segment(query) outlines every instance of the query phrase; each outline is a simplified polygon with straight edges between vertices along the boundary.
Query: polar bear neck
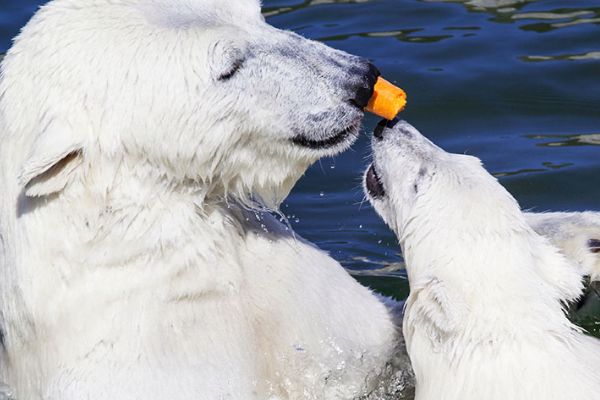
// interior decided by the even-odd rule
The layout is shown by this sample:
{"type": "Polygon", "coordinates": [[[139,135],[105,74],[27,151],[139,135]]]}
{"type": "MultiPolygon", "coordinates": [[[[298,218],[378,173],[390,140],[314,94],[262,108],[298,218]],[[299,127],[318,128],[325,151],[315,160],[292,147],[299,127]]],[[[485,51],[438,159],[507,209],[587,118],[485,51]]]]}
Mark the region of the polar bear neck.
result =
{"type": "MultiPolygon", "coordinates": [[[[473,327],[460,340],[488,340],[508,331],[508,335],[523,334],[525,326],[542,331],[572,331],[572,327],[564,315],[563,304],[580,296],[582,288],[581,272],[544,238],[535,233],[529,226],[514,199],[496,183],[490,180],[489,191],[482,194],[460,193],[456,196],[446,196],[447,204],[422,206],[403,228],[401,239],[402,250],[406,260],[411,288],[411,296],[408,301],[412,306],[414,322],[420,319],[419,315],[447,333],[460,326],[473,327]],[[453,199],[470,199],[459,203],[453,203],[453,199]],[[533,319],[541,321],[536,324],[524,323],[533,319]]],[[[432,198],[445,198],[436,193],[432,198]]]]}
{"type": "Polygon", "coordinates": [[[147,180],[142,184],[138,176],[104,168],[96,174],[89,174],[83,179],[73,181],[62,193],[47,199],[27,200],[29,204],[17,218],[5,212],[5,217],[14,221],[4,226],[4,234],[10,235],[17,244],[5,261],[11,264],[2,277],[4,294],[25,303],[20,306],[2,305],[5,320],[26,320],[37,321],[31,332],[7,332],[8,340],[26,341],[32,336],[52,335],[53,328],[69,321],[82,310],[103,309],[102,304],[146,298],[168,302],[238,291],[241,285],[239,250],[232,244],[242,242],[245,232],[241,225],[242,209],[237,203],[206,197],[202,187],[194,184],[174,185],[147,180]],[[123,293],[132,293],[130,300],[122,300],[123,293]],[[77,305],[76,309],[64,309],[65,304],[77,305]],[[10,288],[19,288],[18,294],[10,288]]]}
{"type": "MultiPolygon", "coordinates": [[[[99,254],[89,255],[92,247],[107,254],[106,265],[129,263],[133,254],[157,255],[174,246],[180,247],[197,239],[196,234],[218,237],[226,232],[236,235],[241,234],[235,222],[234,210],[240,207],[236,199],[225,199],[223,192],[216,191],[217,184],[191,181],[176,181],[147,164],[122,162],[99,163],[85,172],[54,198],[46,200],[34,201],[32,210],[26,208],[21,216],[24,224],[34,224],[52,218],[53,226],[65,229],[65,233],[73,231],[74,235],[69,242],[61,238],[62,243],[68,243],[73,250],[78,243],[85,254],[85,262],[103,265],[99,254]],[[116,249],[123,249],[123,255],[116,249]]],[[[57,242],[55,248],[66,247],[57,242]]],[[[41,234],[46,235],[43,229],[37,229],[41,234]]]]}

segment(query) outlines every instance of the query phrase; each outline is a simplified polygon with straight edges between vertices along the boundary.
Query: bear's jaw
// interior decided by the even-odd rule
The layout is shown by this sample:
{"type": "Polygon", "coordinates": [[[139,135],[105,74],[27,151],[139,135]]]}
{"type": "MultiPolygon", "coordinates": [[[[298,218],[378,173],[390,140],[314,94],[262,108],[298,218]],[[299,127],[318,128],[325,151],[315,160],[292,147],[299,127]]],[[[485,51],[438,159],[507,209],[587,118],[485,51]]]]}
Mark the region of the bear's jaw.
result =
{"type": "Polygon", "coordinates": [[[298,135],[292,138],[291,140],[293,144],[302,147],[312,150],[321,151],[341,151],[354,143],[358,138],[358,124],[353,124],[330,137],[325,139],[313,139],[303,135],[298,135]]]}
{"type": "Polygon", "coordinates": [[[380,199],[384,197],[386,193],[385,189],[381,180],[377,172],[377,170],[374,164],[371,164],[366,173],[365,178],[365,183],[366,191],[372,199],[380,199]]]}

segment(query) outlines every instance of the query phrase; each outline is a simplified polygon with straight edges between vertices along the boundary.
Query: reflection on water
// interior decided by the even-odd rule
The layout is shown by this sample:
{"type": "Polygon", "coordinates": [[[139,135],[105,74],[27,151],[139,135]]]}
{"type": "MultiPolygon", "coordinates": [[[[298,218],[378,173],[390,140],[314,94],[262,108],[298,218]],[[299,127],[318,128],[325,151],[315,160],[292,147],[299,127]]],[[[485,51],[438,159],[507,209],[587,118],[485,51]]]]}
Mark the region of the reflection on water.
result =
{"type": "MultiPolygon", "coordinates": [[[[565,147],[588,146],[600,146],[600,134],[592,133],[594,134],[568,134],[564,135],[548,134],[543,134],[525,135],[524,138],[536,141],[535,146],[540,147],[556,148],[565,147]]],[[[494,172],[493,175],[498,178],[508,177],[517,175],[526,174],[550,172],[556,170],[578,166],[575,162],[565,162],[543,161],[538,166],[498,172],[494,172]]]]}
{"type": "Polygon", "coordinates": [[[360,282],[366,286],[374,289],[385,296],[392,297],[398,299],[405,299],[408,295],[409,291],[405,268],[405,263],[401,261],[394,263],[388,264],[365,257],[356,257],[355,261],[362,263],[364,265],[373,265],[374,269],[364,270],[350,270],[351,274],[360,282]]]}
{"type": "MultiPolygon", "coordinates": [[[[526,3],[532,3],[534,0],[433,0],[425,0],[423,1],[436,2],[460,3],[466,6],[470,11],[484,11],[492,14],[496,16],[493,21],[500,22],[523,21],[527,22],[519,27],[520,29],[541,32],[546,32],[556,29],[570,27],[581,24],[600,24],[600,3],[588,8],[582,8],[578,7],[570,8],[568,3],[561,4],[560,8],[547,10],[525,11],[521,11],[526,3]]],[[[544,6],[543,2],[540,6],[544,6]]]]}
{"type": "Polygon", "coordinates": [[[527,138],[537,140],[544,140],[544,142],[538,144],[538,146],[547,147],[582,146],[587,146],[591,145],[600,146],[600,134],[577,134],[573,135],[528,135],[527,138]]]}
{"type": "Polygon", "coordinates": [[[581,17],[587,17],[595,15],[593,11],[578,11],[560,10],[555,11],[537,12],[525,12],[516,14],[512,17],[514,20],[525,19],[557,20],[574,19],[581,17]]]}
{"type": "Polygon", "coordinates": [[[420,28],[416,29],[397,30],[391,31],[368,32],[339,35],[324,37],[320,37],[319,40],[326,41],[337,41],[346,40],[352,37],[370,37],[375,38],[392,37],[404,42],[417,43],[433,43],[454,37],[451,35],[416,35],[414,34],[424,30],[420,28]]]}
{"type": "Polygon", "coordinates": [[[551,61],[568,60],[574,61],[581,60],[595,60],[600,59],[600,51],[592,51],[587,53],[579,54],[570,54],[548,55],[536,55],[524,56],[520,57],[521,60],[529,62],[551,61]]]}
{"type": "MultiPolygon", "coordinates": [[[[374,266],[374,268],[369,270],[368,275],[384,276],[397,277],[406,278],[404,273],[406,266],[403,261],[392,263],[387,263],[375,260],[365,257],[358,256],[353,259],[359,262],[368,263],[374,266]]],[[[357,270],[352,273],[357,276],[364,275],[366,271],[357,270]]]]}
{"type": "MultiPolygon", "coordinates": [[[[373,0],[306,0],[295,2],[298,4],[281,6],[270,7],[267,5],[271,2],[264,1],[263,14],[265,17],[269,17],[281,14],[286,13],[292,12],[302,8],[319,5],[326,4],[333,4],[337,3],[341,4],[356,3],[365,3],[373,0]]],[[[274,3],[280,3],[279,1],[274,3]]]]}
{"type": "Polygon", "coordinates": [[[583,10],[561,9],[540,12],[536,12],[518,13],[510,17],[514,20],[532,20],[541,22],[528,23],[520,27],[524,30],[530,30],[538,32],[546,32],[557,29],[570,27],[582,24],[600,24],[600,8],[591,8],[583,10]]]}
{"type": "Polygon", "coordinates": [[[550,161],[540,163],[542,168],[531,168],[521,169],[513,171],[497,172],[493,173],[494,176],[498,178],[511,176],[523,174],[528,174],[532,173],[545,172],[573,166],[573,163],[566,163],[556,164],[550,161]]]}
{"type": "Polygon", "coordinates": [[[473,10],[492,11],[492,9],[503,8],[506,10],[512,10],[511,6],[515,6],[521,3],[528,3],[534,0],[425,0],[423,1],[438,2],[457,3],[461,3],[467,6],[473,10]]]}
{"type": "MultiPolygon", "coordinates": [[[[561,4],[559,8],[551,8],[543,2],[537,3],[533,0],[420,0],[429,3],[463,4],[469,11],[485,12],[493,16],[488,20],[492,22],[516,24],[520,30],[541,33],[582,25],[600,25],[600,3],[586,7],[577,5],[570,8],[568,3],[561,4]],[[530,10],[530,5],[540,9],[530,10]]],[[[431,26],[414,26],[403,13],[398,12],[394,29],[380,29],[390,27],[390,23],[382,24],[375,29],[364,31],[356,29],[339,29],[345,33],[330,35],[320,35],[315,38],[324,41],[343,41],[356,37],[361,37],[378,39],[391,37],[403,42],[428,44],[435,43],[458,37],[465,38],[475,36],[482,26],[442,26],[435,34],[430,31],[431,26]]],[[[369,2],[373,0],[307,0],[303,1],[279,1],[267,2],[263,12],[266,17],[271,17],[326,5],[350,6],[369,2]],[[268,5],[275,2],[275,6],[268,5]]],[[[546,54],[536,53],[515,55],[517,59],[526,62],[555,61],[564,60],[574,61],[600,59],[600,44],[597,40],[585,51],[569,51],[546,54]]],[[[345,21],[333,19],[326,27],[333,28],[344,25],[345,21]]],[[[570,47],[577,44],[573,42],[564,44],[570,47]]],[[[378,4],[371,4],[373,9],[377,8],[378,4]]],[[[308,30],[311,26],[302,26],[308,30]]]]}

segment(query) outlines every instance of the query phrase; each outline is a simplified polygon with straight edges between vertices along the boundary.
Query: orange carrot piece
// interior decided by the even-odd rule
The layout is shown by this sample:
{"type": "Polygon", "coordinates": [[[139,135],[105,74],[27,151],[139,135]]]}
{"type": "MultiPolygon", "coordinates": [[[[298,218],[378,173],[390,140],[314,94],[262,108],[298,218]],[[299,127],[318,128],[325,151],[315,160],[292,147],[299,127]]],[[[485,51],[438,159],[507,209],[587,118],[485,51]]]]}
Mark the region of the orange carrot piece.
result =
{"type": "Polygon", "coordinates": [[[394,119],[398,113],[402,111],[405,107],[407,102],[405,92],[384,79],[379,77],[376,83],[373,96],[371,98],[366,108],[366,110],[388,120],[394,119]]]}

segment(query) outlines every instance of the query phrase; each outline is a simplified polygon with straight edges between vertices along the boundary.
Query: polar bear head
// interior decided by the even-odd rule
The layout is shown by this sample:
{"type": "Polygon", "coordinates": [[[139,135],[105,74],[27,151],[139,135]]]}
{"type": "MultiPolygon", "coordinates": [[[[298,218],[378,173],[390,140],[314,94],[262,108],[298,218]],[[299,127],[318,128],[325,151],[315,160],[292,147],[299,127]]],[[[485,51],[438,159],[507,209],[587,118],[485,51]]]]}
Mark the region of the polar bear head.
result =
{"type": "Polygon", "coordinates": [[[268,25],[263,19],[258,0],[53,0],[41,9],[21,32],[2,64],[0,111],[6,127],[12,162],[20,164],[20,182],[27,196],[44,196],[65,190],[73,181],[108,182],[115,169],[127,169],[154,186],[183,187],[216,197],[259,198],[269,204],[277,204],[311,163],[319,158],[346,150],[356,138],[365,107],[379,72],[367,61],[268,25]]]}
{"type": "Polygon", "coordinates": [[[406,225],[412,220],[429,221],[444,226],[451,224],[458,226],[463,233],[472,228],[479,232],[505,229],[509,232],[520,229],[524,222],[537,233],[547,238],[571,260],[577,261],[594,281],[600,277],[600,243],[598,239],[600,230],[600,215],[594,212],[572,213],[521,213],[516,201],[482,166],[478,159],[470,156],[447,153],[435,145],[404,121],[384,122],[378,125],[373,138],[374,161],[365,176],[365,191],[374,207],[387,223],[399,236],[406,235],[406,225]]]}
{"type": "Polygon", "coordinates": [[[479,159],[467,155],[447,153],[432,143],[413,127],[404,121],[384,121],[376,128],[373,139],[373,162],[365,174],[365,191],[375,209],[397,235],[401,245],[412,285],[433,277],[460,288],[460,293],[469,293],[470,299],[492,298],[496,301],[508,295],[514,297],[516,310],[519,299],[532,294],[555,306],[557,318],[562,318],[559,300],[573,300],[581,295],[581,268],[572,264],[546,239],[532,229],[515,199],[483,167],[479,159]]]}
{"type": "Polygon", "coordinates": [[[502,228],[501,224],[492,225],[493,216],[504,207],[509,215],[519,209],[515,200],[485,170],[477,158],[465,155],[447,153],[428,140],[417,130],[406,122],[394,120],[381,122],[376,128],[372,142],[373,154],[373,163],[365,175],[365,190],[376,210],[400,238],[406,233],[409,224],[417,217],[423,224],[428,218],[448,224],[464,221],[466,215],[470,216],[471,222],[480,217],[491,226],[502,228]]]}

